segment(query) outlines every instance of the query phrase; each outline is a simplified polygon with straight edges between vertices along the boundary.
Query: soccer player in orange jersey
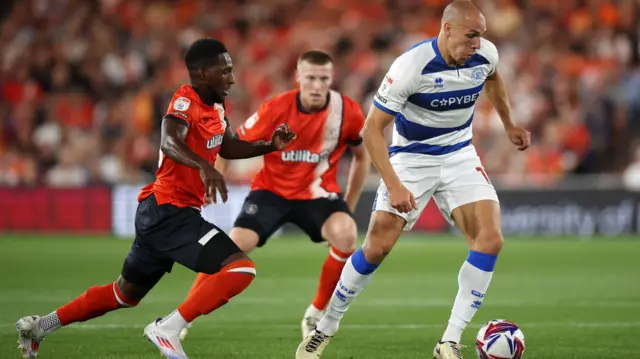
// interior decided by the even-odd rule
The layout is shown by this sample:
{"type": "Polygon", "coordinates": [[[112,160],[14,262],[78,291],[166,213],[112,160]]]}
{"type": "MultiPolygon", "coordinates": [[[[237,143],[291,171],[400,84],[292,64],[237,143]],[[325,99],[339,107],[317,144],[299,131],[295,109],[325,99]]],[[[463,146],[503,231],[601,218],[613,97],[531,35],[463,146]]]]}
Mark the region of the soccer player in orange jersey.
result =
{"type": "MultiPolygon", "coordinates": [[[[370,167],[370,161],[361,139],[364,117],[359,105],[353,100],[330,89],[333,77],[333,62],[329,55],[320,51],[309,51],[300,56],[297,66],[297,78],[299,89],[288,91],[265,102],[236,132],[237,137],[246,141],[256,141],[267,140],[279,124],[286,123],[297,136],[285,150],[266,154],[263,167],[253,180],[252,188],[229,236],[246,253],[265,244],[271,235],[287,222],[296,224],[315,242],[329,241],[330,249],[321,271],[316,295],[303,316],[302,325],[303,337],[313,330],[328,302],[338,281],[345,263],[356,247],[357,231],[355,222],[352,216],[370,167]],[[336,180],[339,160],[348,146],[354,156],[349,176],[349,180],[344,197],[336,180]]],[[[194,283],[192,293],[196,293],[199,283],[207,278],[201,273],[194,283]]],[[[186,328],[182,334],[183,339],[186,334],[186,328]]]]}
{"type": "Polygon", "coordinates": [[[90,288],[82,295],[48,315],[23,317],[16,324],[19,335],[20,348],[25,358],[36,358],[41,341],[48,335],[63,326],[96,318],[114,310],[136,306],[148,292],[177,262],[194,271],[208,274],[196,290],[172,313],[149,324],[143,334],[168,358],[187,359],[179,339],[180,330],[197,317],[207,314],[225,304],[249,285],[255,276],[254,264],[222,230],[202,218],[200,211],[205,202],[216,202],[217,193],[226,202],[227,190],[222,175],[213,167],[218,156],[230,159],[247,158],[262,155],[285,148],[295,135],[285,125],[277,126],[266,141],[252,143],[235,138],[227,124],[223,102],[229,88],[234,82],[231,59],[223,43],[213,39],[200,39],[192,44],[185,54],[185,63],[190,75],[191,84],[180,87],[175,94],[162,121],[160,162],[155,181],[143,188],[138,198],[139,204],[135,218],[136,237],[124,262],[120,276],[115,282],[90,288]]]}

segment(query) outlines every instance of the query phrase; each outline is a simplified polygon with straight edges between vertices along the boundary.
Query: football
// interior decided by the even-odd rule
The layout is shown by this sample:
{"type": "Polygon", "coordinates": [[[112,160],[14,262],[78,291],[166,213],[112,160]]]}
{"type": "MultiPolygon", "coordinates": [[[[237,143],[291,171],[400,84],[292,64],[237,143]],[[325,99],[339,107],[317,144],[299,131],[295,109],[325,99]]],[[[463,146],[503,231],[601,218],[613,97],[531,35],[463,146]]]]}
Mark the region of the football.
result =
{"type": "Polygon", "coordinates": [[[483,325],[480,329],[476,337],[476,351],[480,359],[521,359],[525,349],[525,341],[524,334],[515,323],[505,320],[498,319],[490,321],[483,325]]]}

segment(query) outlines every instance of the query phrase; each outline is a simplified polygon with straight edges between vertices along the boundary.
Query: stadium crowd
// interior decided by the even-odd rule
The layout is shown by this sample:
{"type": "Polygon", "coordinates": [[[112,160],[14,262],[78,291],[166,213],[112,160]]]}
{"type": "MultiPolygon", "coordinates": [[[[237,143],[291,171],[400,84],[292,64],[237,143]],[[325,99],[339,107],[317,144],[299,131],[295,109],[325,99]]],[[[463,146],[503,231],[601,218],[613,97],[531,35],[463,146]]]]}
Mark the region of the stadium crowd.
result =
{"type": "MultiPolygon", "coordinates": [[[[233,128],[239,126],[268,97],[295,86],[294,75],[296,59],[301,52],[315,47],[331,52],[336,64],[335,88],[361,103],[365,114],[386,70],[394,59],[414,43],[436,36],[440,28],[439,15],[447,0],[235,0],[173,0],[169,1],[121,0],[22,0],[3,4],[0,25],[0,185],[26,185],[79,186],[98,183],[144,183],[154,176],[158,157],[159,122],[174,91],[188,78],[182,62],[183,49],[198,37],[213,36],[225,42],[233,58],[236,80],[226,104],[233,128]]],[[[488,38],[496,43],[501,55],[499,68],[509,86],[514,120],[532,131],[534,144],[527,152],[517,153],[504,135],[500,121],[484,95],[478,101],[473,125],[474,142],[489,173],[500,186],[552,186],[570,173],[621,173],[634,161],[640,129],[640,0],[477,0],[488,20],[488,38]]],[[[247,181],[260,163],[260,159],[234,162],[228,177],[231,181],[247,181]]]]}

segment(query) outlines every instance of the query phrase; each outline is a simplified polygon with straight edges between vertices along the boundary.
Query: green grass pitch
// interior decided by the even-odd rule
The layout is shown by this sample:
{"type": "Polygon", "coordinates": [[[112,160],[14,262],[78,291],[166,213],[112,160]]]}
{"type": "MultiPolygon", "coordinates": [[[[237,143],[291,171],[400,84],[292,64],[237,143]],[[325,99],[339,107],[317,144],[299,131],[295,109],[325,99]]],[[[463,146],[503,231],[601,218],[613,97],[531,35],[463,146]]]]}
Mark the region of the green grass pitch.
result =
{"type": "MultiPolygon", "coordinates": [[[[530,359],[572,359],[640,358],[640,240],[636,238],[592,240],[541,238],[509,240],[498,262],[493,280],[484,303],[463,338],[465,359],[476,358],[472,344],[479,325],[490,319],[503,318],[517,322],[525,333],[527,348],[524,357],[530,359]]],[[[325,358],[407,359],[430,358],[433,345],[442,333],[457,289],[457,272],[467,253],[465,242],[457,237],[415,237],[401,238],[394,251],[378,271],[372,283],[353,304],[343,320],[340,332],[325,353],[325,358]]],[[[196,321],[184,345],[187,352],[193,359],[204,358],[292,358],[300,339],[299,322],[315,291],[317,275],[328,250],[299,236],[278,238],[252,254],[259,273],[250,288],[221,309],[196,321]]],[[[5,236],[0,239],[0,358],[20,358],[16,345],[15,320],[24,315],[45,314],[81,293],[89,286],[112,282],[117,276],[130,242],[111,238],[5,236]]],[[[156,318],[172,311],[185,296],[195,275],[177,265],[137,308],[121,310],[84,324],[70,326],[53,334],[42,344],[39,358],[72,359],[128,359],[159,358],[158,350],[141,337],[143,327],[156,318]]]]}

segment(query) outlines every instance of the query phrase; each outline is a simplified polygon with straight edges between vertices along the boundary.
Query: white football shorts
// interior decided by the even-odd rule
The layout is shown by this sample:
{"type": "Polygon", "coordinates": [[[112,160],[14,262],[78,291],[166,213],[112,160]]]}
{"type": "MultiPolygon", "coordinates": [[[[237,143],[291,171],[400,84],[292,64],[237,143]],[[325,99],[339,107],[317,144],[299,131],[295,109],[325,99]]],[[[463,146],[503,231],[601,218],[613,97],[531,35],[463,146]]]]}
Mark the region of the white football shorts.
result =
{"type": "Polygon", "coordinates": [[[381,180],[373,206],[373,211],[385,211],[393,213],[405,219],[407,223],[403,229],[408,232],[417,221],[429,201],[433,197],[443,216],[450,224],[454,224],[451,215],[453,210],[463,205],[483,200],[491,200],[499,202],[495,189],[491,183],[473,146],[469,146],[465,149],[451,154],[439,161],[424,161],[419,167],[414,159],[406,161],[400,158],[392,158],[392,164],[396,173],[403,184],[414,196],[418,208],[408,213],[401,213],[391,207],[387,188],[381,180]]]}

